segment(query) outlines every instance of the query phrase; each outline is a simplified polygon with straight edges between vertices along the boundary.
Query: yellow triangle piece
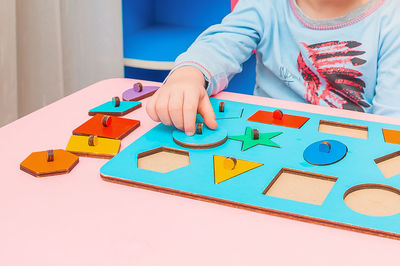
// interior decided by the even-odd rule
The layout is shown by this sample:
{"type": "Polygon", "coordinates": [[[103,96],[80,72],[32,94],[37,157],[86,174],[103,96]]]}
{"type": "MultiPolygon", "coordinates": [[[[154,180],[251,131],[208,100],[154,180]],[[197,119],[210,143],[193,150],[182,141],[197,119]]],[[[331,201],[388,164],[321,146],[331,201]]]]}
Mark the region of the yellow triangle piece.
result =
{"type": "Polygon", "coordinates": [[[214,155],[214,177],[215,185],[230,179],[236,176],[251,170],[263,165],[262,163],[253,162],[237,159],[230,157],[226,157],[222,156],[214,155]],[[233,165],[232,160],[234,163],[234,167],[230,167],[233,165]]]}

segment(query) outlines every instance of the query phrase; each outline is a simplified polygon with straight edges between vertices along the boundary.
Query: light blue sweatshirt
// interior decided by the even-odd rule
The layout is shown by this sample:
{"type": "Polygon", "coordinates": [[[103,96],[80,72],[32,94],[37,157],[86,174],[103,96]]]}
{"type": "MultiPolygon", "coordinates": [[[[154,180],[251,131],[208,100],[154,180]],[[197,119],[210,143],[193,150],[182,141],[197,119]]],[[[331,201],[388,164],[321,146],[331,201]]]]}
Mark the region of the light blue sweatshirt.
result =
{"type": "Polygon", "coordinates": [[[221,24],[212,26],[202,33],[186,52],[177,57],[175,69],[185,65],[195,66],[202,71],[208,83],[207,91],[210,95],[217,93],[227,87],[228,83],[232,76],[242,70],[242,65],[256,48],[257,64],[256,68],[257,78],[254,93],[255,95],[300,102],[306,102],[314,104],[396,117],[400,117],[400,5],[398,0],[372,0],[343,17],[324,20],[315,20],[308,17],[301,11],[294,0],[240,0],[232,13],[225,17],[221,24]]]}

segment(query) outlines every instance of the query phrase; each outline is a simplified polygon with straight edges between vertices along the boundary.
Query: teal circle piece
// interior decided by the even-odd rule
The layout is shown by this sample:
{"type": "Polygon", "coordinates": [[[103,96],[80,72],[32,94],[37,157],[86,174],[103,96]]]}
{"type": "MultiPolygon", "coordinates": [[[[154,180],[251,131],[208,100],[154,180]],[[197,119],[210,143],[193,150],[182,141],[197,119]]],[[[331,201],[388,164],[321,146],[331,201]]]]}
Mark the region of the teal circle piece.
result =
{"type": "Polygon", "coordinates": [[[304,159],[309,163],[315,165],[321,166],[333,164],[338,162],[343,159],[347,155],[348,149],[346,145],[338,141],[334,140],[323,140],[314,143],[308,146],[305,150],[303,154],[304,159]]]}
{"type": "Polygon", "coordinates": [[[192,136],[187,136],[184,132],[177,129],[173,131],[173,138],[174,142],[183,147],[197,149],[206,149],[215,147],[221,145],[226,142],[227,138],[227,130],[220,128],[215,129],[217,130],[212,130],[203,125],[203,130],[202,134],[196,134],[192,136]]]}

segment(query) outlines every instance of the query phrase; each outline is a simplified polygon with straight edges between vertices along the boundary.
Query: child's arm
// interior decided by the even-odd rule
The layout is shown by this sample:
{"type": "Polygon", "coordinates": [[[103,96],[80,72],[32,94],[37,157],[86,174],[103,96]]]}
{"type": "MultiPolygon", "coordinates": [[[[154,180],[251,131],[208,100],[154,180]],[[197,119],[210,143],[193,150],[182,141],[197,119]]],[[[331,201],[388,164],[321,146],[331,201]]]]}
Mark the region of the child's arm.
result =
{"type": "Polygon", "coordinates": [[[375,95],[373,99],[373,113],[381,115],[390,116],[400,118],[400,37],[400,20],[396,17],[385,18],[391,22],[382,27],[379,56],[377,64],[377,82],[375,90],[375,95]]]}
{"type": "Polygon", "coordinates": [[[202,114],[205,123],[209,128],[214,129],[218,127],[212,107],[205,89],[206,83],[204,79],[203,73],[196,68],[191,66],[184,66],[171,73],[168,79],[163,85],[149,100],[146,107],[147,112],[154,121],[160,121],[166,125],[173,125],[177,128],[185,131],[187,135],[194,135],[195,129],[196,113],[202,114]]]}
{"type": "Polygon", "coordinates": [[[182,66],[187,65],[193,66],[199,69],[203,74],[208,83],[207,90],[209,95],[215,94],[226,88],[230,79],[236,74],[242,71],[242,64],[248,60],[253,52],[257,47],[263,35],[269,35],[271,26],[270,20],[265,21],[265,13],[268,13],[268,9],[269,1],[259,0],[240,0],[236,6],[233,12],[226,16],[220,24],[212,26],[202,33],[186,52],[180,55],[175,62],[176,66],[173,70],[182,66]]]}
{"type": "Polygon", "coordinates": [[[257,46],[262,34],[269,34],[264,29],[267,25],[263,21],[260,12],[261,1],[264,5],[266,1],[256,0],[240,0],[234,11],[225,18],[222,23],[211,27],[201,34],[188,50],[177,58],[175,67],[171,72],[165,83],[149,101],[147,105],[147,112],[153,120],[162,122],[167,125],[172,125],[184,131],[189,135],[194,135],[195,119],[197,112],[202,115],[208,127],[214,129],[218,126],[215,120],[215,116],[210,104],[207,93],[211,95],[220,91],[226,87],[231,77],[242,70],[242,64],[250,57],[252,52],[257,46]]]}

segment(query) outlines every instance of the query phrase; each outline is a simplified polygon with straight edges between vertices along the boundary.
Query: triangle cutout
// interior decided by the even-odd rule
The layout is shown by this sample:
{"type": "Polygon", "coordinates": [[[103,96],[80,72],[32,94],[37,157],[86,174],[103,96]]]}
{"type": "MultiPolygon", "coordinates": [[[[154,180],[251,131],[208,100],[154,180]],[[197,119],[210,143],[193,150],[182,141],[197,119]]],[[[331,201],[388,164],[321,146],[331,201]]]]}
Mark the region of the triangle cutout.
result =
{"type": "Polygon", "coordinates": [[[264,164],[260,163],[236,159],[236,165],[233,170],[229,169],[225,169],[225,160],[229,157],[214,155],[214,180],[215,184],[218,184],[225,181],[230,179],[236,176],[251,170],[263,165],[264,164]]]}

